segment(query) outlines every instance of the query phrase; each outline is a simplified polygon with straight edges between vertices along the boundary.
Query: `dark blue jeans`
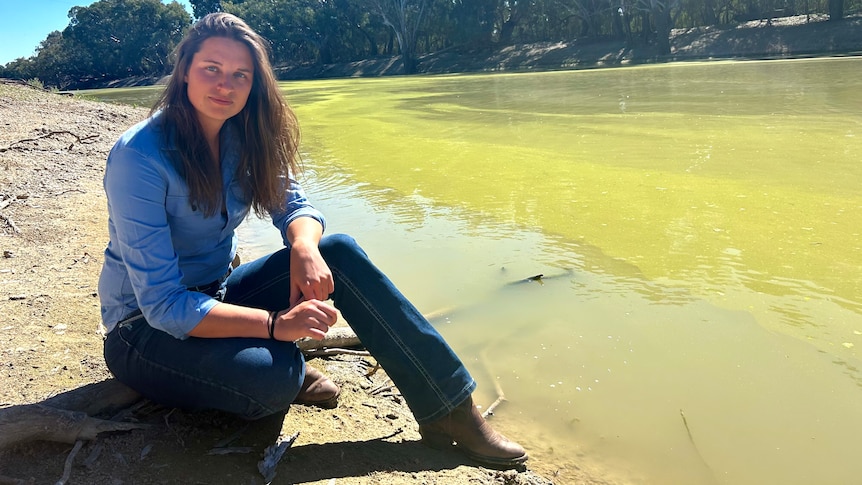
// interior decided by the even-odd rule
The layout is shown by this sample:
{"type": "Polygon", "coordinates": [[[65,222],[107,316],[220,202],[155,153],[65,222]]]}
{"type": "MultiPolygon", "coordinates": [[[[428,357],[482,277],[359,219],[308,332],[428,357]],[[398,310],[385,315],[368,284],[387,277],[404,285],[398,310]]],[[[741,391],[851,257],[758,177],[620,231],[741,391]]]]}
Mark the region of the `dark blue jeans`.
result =
{"type": "MultiPolygon", "coordinates": [[[[252,338],[205,339],[192,337],[180,340],[149,326],[142,316],[118,325],[107,337],[104,351],[107,365],[117,379],[154,401],[169,406],[190,409],[217,409],[256,419],[287,409],[298,393],[304,377],[305,365],[303,356],[294,343],[252,338]]],[[[462,363],[437,331],[370,260],[351,237],[343,235],[324,236],[320,244],[321,253],[333,273],[335,289],[331,299],[362,342],[399,388],[418,423],[423,424],[447,414],[471,394],[476,384],[462,363]]],[[[270,310],[283,310],[288,306],[290,249],[286,248],[235,269],[224,282],[224,302],[270,310]]]]}

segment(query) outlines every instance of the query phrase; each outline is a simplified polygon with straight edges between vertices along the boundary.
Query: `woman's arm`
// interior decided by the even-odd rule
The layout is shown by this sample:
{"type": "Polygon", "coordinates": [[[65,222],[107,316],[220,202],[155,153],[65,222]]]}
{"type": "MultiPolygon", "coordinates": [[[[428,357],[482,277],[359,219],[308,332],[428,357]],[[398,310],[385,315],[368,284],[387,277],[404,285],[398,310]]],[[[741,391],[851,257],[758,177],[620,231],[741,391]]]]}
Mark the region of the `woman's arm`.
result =
{"type": "MultiPolygon", "coordinates": [[[[337,313],[332,306],[324,302],[335,288],[330,269],[319,252],[318,245],[324,230],[320,222],[310,217],[299,217],[289,223],[285,236],[291,245],[290,269],[291,275],[291,287],[288,310],[277,313],[273,335],[279,340],[291,341],[306,337],[321,340],[337,319],[337,313]]],[[[213,308],[190,333],[190,336],[207,338],[236,337],[269,338],[268,321],[269,315],[268,311],[224,303],[220,303],[213,308]]]]}
{"type": "Polygon", "coordinates": [[[309,217],[300,217],[295,219],[288,225],[286,237],[291,246],[290,264],[291,286],[289,303],[291,307],[304,300],[326,300],[334,290],[334,283],[331,272],[320,253],[318,246],[323,233],[323,227],[317,220],[309,217]]]}
{"type": "MultiPolygon", "coordinates": [[[[269,338],[269,311],[224,303],[218,303],[189,334],[193,337],[208,338],[226,338],[230,337],[269,338]]],[[[333,307],[319,300],[304,301],[288,310],[278,312],[274,326],[274,336],[277,340],[292,341],[306,337],[321,340],[332,325],[336,322],[337,314],[333,307]]]]}

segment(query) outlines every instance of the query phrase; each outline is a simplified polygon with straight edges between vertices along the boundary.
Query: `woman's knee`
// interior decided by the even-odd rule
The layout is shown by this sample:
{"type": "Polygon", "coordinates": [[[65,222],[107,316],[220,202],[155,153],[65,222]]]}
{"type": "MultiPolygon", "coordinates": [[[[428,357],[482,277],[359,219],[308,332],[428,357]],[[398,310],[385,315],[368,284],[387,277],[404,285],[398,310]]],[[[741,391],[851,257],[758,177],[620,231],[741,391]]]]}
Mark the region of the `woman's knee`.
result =
{"type": "Polygon", "coordinates": [[[321,253],[329,265],[336,265],[340,262],[352,262],[358,258],[363,259],[368,259],[366,254],[353,237],[345,234],[328,235],[322,239],[319,245],[321,253]]]}

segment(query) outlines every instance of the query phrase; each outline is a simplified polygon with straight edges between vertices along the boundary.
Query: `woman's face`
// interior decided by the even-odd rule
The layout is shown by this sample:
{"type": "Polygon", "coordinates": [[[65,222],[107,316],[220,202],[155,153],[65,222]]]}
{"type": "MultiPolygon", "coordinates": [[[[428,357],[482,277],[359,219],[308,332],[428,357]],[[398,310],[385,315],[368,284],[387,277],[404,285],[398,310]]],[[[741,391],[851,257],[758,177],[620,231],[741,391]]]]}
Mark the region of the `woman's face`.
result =
{"type": "Polygon", "coordinates": [[[237,114],[244,108],[251,90],[254,72],[254,66],[250,50],[244,43],[226,37],[212,37],[205,40],[193,57],[184,79],[187,85],[187,95],[206,134],[212,136],[216,135],[226,120],[237,114]]]}

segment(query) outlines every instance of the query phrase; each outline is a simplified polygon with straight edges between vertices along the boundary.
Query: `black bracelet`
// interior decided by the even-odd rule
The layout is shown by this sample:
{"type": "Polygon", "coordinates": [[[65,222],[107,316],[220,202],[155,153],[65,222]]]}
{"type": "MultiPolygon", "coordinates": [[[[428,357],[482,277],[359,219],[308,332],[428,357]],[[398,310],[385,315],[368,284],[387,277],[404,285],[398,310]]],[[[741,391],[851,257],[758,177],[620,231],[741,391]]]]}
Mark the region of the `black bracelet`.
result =
{"type": "Polygon", "coordinates": [[[275,319],[276,319],[277,312],[273,311],[269,313],[268,324],[267,322],[268,328],[269,338],[271,339],[275,339],[274,334],[275,319]]]}

